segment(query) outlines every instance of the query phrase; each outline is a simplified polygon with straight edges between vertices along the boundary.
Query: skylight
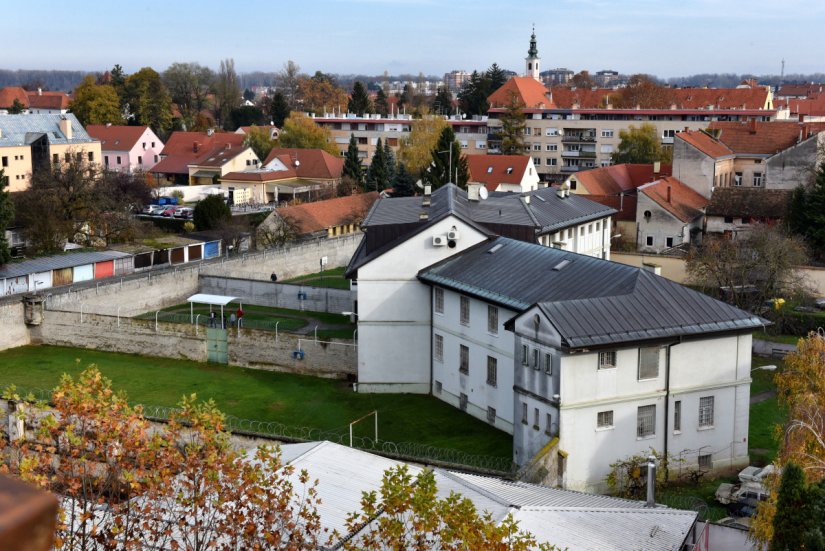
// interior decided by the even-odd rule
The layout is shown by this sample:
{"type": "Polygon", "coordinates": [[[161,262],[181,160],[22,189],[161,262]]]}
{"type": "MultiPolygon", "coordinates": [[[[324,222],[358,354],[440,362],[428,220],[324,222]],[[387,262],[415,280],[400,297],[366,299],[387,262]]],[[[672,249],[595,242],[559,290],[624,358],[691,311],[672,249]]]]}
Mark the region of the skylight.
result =
{"type": "Polygon", "coordinates": [[[487,171],[488,175],[490,173],[492,173],[493,169],[493,168],[491,165],[490,167],[488,167],[487,171]]]}
{"type": "Polygon", "coordinates": [[[571,260],[567,259],[565,259],[560,262],[551,269],[554,271],[560,271],[563,269],[572,262],[571,260]]]}
{"type": "Polygon", "coordinates": [[[488,251],[488,254],[494,254],[504,246],[504,245],[500,243],[495,245],[488,251]]]}

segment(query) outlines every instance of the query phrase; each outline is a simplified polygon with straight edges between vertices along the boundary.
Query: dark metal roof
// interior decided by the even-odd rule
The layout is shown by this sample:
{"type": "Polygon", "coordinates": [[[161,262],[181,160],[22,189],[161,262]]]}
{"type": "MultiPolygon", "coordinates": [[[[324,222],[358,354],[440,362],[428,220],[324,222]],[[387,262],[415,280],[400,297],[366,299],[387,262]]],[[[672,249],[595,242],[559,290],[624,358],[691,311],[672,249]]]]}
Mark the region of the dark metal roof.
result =
{"type": "Polygon", "coordinates": [[[37,258],[17,263],[7,264],[0,268],[0,279],[15,277],[41,272],[90,264],[97,262],[132,256],[128,253],[117,251],[103,251],[99,252],[81,252],[37,258]]]}
{"type": "Polygon", "coordinates": [[[421,271],[418,278],[425,282],[449,288],[523,312],[536,303],[560,333],[566,346],[572,348],[602,345],[704,333],[756,328],[766,324],[765,320],[651,273],[642,269],[561,250],[499,237],[467,250],[421,271]]]}

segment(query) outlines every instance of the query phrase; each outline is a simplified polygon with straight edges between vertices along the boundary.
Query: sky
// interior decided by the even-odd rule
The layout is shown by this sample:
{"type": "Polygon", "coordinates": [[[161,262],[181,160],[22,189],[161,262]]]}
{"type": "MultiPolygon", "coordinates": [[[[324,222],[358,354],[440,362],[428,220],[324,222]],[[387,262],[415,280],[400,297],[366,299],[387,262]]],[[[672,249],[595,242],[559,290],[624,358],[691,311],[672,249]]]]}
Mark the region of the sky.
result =
{"type": "Polygon", "coordinates": [[[194,61],[217,69],[220,59],[233,58],[237,72],[280,70],[288,59],[296,62],[304,72],[380,75],[384,72],[440,75],[451,70],[483,70],[493,63],[522,73],[531,30],[535,24],[542,70],[563,66],[574,71],[612,69],[624,74],[649,73],[663,78],[704,73],[779,74],[784,57],[786,74],[825,72],[825,2],[818,0],[559,0],[524,0],[517,2],[485,0],[197,0],[143,0],[136,2],[41,0],[36,13],[5,7],[6,23],[0,43],[0,69],[59,69],[101,71],[120,63],[129,74],[147,65],[161,71],[174,62],[194,61]]]}

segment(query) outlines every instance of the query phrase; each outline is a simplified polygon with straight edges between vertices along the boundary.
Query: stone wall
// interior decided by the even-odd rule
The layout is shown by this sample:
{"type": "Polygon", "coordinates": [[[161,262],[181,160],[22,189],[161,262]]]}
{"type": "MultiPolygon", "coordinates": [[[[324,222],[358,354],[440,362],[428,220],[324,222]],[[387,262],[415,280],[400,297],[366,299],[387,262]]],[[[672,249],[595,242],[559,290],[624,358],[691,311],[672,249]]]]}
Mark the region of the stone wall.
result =
{"type": "Polygon", "coordinates": [[[24,306],[19,296],[16,300],[7,302],[0,304],[0,333],[0,350],[5,350],[7,349],[30,344],[30,337],[28,328],[24,322],[24,306]]]}
{"type": "Polygon", "coordinates": [[[292,309],[334,313],[339,313],[353,310],[356,297],[355,291],[323,288],[303,285],[273,283],[269,281],[265,281],[206,275],[202,275],[200,279],[200,292],[205,293],[239,297],[242,301],[259,305],[292,309]]]}
{"type": "MultiPolygon", "coordinates": [[[[66,346],[205,362],[207,358],[205,328],[196,329],[194,325],[158,322],[156,328],[155,320],[143,320],[85,313],[81,324],[79,312],[45,311],[43,325],[31,329],[32,337],[44,344],[66,346]]],[[[242,328],[239,333],[236,329],[229,330],[228,343],[229,364],[238,366],[328,377],[345,378],[356,373],[357,352],[352,343],[344,340],[319,341],[282,333],[269,332],[242,328]],[[305,353],[303,359],[293,358],[293,352],[300,349],[305,353]]]]}

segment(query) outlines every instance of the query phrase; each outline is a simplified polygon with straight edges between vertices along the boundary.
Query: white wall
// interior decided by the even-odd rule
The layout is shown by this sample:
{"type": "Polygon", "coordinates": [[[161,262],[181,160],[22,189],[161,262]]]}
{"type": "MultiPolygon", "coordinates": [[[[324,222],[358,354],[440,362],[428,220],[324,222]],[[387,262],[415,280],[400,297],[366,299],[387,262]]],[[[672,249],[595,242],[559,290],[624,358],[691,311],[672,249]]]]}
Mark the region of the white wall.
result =
{"type": "Polygon", "coordinates": [[[611,231],[611,217],[606,217],[601,219],[585,223],[553,233],[540,236],[539,243],[546,246],[552,246],[556,242],[562,243],[564,250],[598,258],[610,259],[611,231]]]}
{"type": "Polygon", "coordinates": [[[420,270],[480,242],[486,238],[483,234],[454,217],[447,217],[358,269],[358,337],[359,349],[358,374],[360,391],[385,392],[404,391],[430,393],[430,376],[431,304],[429,287],[417,280],[417,274],[420,270]],[[461,236],[455,248],[432,246],[432,236],[446,234],[455,225],[461,236]]]}

